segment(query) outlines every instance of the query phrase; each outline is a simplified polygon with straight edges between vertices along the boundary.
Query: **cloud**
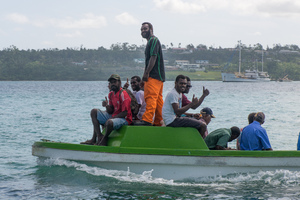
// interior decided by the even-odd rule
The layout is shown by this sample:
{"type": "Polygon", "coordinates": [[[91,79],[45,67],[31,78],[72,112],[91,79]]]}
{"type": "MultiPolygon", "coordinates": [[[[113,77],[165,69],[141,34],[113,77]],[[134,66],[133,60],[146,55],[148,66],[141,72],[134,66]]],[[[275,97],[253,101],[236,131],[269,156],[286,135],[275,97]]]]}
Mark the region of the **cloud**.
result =
{"type": "Polygon", "coordinates": [[[76,31],[72,33],[62,33],[56,34],[56,36],[61,37],[71,38],[76,37],[82,36],[82,33],[80,31],[76,31]]]}
{"type": "Polygon", "coordinates": [[[162,10],[171,12],[175,13],[186,14],[195,14],[201,12],[205,12],[206,10],[206,8],[199,2],[189,2],[181,0],[153,0],[154,3],[156,7],[162,10]]]}
{"type": "Polygon", "coordinates": [[[233,15],[240,15],[244,16],[247,15],[269,17],[300,17],[300,1],[296,0],[240,0],[153,0],[155,7],[161,10],[175,13],[180,14],[195,14],[205,12],[214,11],[231,13],[233,15]]]}
{"type": "Polygon", "coordinates": [[[20,14],[16,13],[13,13],[6,15],[6,19],[7,19],[16,23],[24,24],[29,22],[29,18],[28,20],[27,16],[20,14]]]}
{"type": "Polygon", "coordinates": [[[300,12],[300,3],[299,1],[291,0],[276,0],[271,3],[268,1],[262,2],[261,4],[257,5],[257,11],[263,14],[265,14],[271,16],[290,17],[292,17],[299,16],[300,12]]]}
{"type": "Polygon", "coordinates": [[[116,16],[115,18],[117,22],[123,25],[135,25],[139,24],[139,21],[131,15],[129,13],[125,12],[121,14],[116,16]]]}
{"type": "Polygon", "coordinates": [[[86,14],[82,19],[76,20],[70,17],[68,17],[64,19],[54,19],[50,20],[53,26],[55,26],[66,29],[78,29],[95,28],[99,28],[103,27],[107,25],[106,18],[102,16],[97,16],[93,14],[86,14]]]}
{"type": "Polygon", "coordinates": [[[16,13],[12,13],[8,15],[5,18],[16,23],[26,24],[24,23],[30,24],[33,26],[39,27],[43,27],[52,26],[61,28],[66,29],[84,29],[91,28],[95,29],[103,27],[107,25],[107,22],[105,17],[104,16],[100,16],[89,13],[84,15],[81,19],[75,19],[71,17],[68,17],[61,19],[54,18],[50,19],[38,19],[32,20],[28,19],[28,17],[24,15],[16,13]]]}

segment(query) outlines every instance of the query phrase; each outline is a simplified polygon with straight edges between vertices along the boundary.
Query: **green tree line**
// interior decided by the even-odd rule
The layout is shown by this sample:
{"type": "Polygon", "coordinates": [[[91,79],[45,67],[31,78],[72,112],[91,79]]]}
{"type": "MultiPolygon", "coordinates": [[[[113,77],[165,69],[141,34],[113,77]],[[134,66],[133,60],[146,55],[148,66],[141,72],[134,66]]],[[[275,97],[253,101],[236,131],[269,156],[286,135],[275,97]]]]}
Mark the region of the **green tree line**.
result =
{"type": "MultiPolygon", "coordinates": [[[[95,49],[78,48],[56,49],[44,49],[36,50],[32,49],[24,50],[20,50],[15,46],[11,46],[0,51],[0,80],[10,80],[14,81],[25,80],[106,80],[109,75],[113,73],[117,73],[124,77],[130,77],[134,75],[142,75],[145,63],[136,63],[134,59],[144,58],[144,50],[145,46],[130,45],[127,43],[112,44],[109,49],[102,47],[95,49]]],[[[259,44],[251,46],[242,45],[242,72],[246,69],[257,68],[260,70],[263,63],[264,71],[268,72],[273,80],[284,77],[287,73],[292,80],[300,80],[300,55],[298,45],[290,45],[282,46],[279,44],[274,45],[273,48],[268,48],[263,50],[263,61],[262,58],[262,46],[259,44]]],[[[211,65],[206,67],[206,71],[223,71],[232,72],[237,71],[239,58],[237,47],[231,48],[220,48],[207,47],[201,44],[196,46],[190,44],[183,48],[174,48],[173,46],[163,45],[164,51],[164,60],[168,60],[169,65],[174,65],[175,60],[187,60],[191,63],[195,63],[198,60],[208,60],[211,65]]]]}

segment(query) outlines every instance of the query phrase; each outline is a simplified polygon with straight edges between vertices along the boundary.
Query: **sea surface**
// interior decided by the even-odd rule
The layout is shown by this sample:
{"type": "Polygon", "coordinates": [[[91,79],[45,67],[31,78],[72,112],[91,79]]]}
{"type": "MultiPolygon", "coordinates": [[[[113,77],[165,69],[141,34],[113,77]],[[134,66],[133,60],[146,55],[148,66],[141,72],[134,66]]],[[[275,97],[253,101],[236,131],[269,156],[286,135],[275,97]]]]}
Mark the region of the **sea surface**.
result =
{"type": "MultiPolygon", "coordinates": [[[[300,199],[300,171],[294,172],[286,170],[262,171],[256,173],[234,174],[226,176],[200,177],[190,180],[176,181],[151,177],[151,171],[140,174],[135,174],[128,171],[120,171],[105,169],[76,162],[59,159],[51,159],[41,160],[31,155],[31,147],[34,142],[43,139],[73,143],[79,143],[91,138],[92,132],[92,125],[89,114],[92,108],[101,108],[101,100],[107,96],[108,90],[106,81],[85,82],[25,82],[11,82],[0,82],[0,199],[252,199],[280,199],[284,200],[295,199],[300,199]]],[[[203,86],[209,90],[210,94],[199,108],[190,112],[197,113],[204,107],[210,107],[216,116],[208,126],[209,133],[218,128],[229,128],[233,126],[243,127],[247,125],[247,117],[249,113],[261,111],[265,113],[266,119],[263,127],[267,130],[271,144],[274,150],[296,150],[300,126],[300,82],[229,83],[217,82],[201,82],[193,81],[191,90],[187,97],[191,99],[194,93],[198,98],[202,94],[203,86]]],[[[164,87],[164,97],[174,86],[174,82],[165,82],[164,87]]],[[[235,140],[228,145],[235,148],[235,140]]]]}

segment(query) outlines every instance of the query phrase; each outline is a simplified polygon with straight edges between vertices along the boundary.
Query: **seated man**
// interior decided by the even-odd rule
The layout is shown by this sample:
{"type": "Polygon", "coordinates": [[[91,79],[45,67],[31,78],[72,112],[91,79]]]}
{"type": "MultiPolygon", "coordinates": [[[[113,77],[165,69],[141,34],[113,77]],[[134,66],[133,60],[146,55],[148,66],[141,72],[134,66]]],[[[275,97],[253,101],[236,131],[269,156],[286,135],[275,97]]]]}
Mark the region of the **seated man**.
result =
{"type": "Polygon", "coordinates": [[[234,126],[229,129],[223,128],[217,129],[210,133],[204,140],[210,150],[229,150],[232,149],[227,147],[227,143],[232,141],[237,138],[240,134],[240,130],[239,128],[234,126]]]}
{"type": "Polygon", "coordinates": [[[116,74],[112,74],[109,79],[108,79],[111,91],[108,96],[109,98],[109,104],[106,97],[106,101],[102,102],[103,107],[106,107],[106,111],[102,111],[98,109],[91,109],[91,117],[94,129],[92,139],[81,143],[82,144],[88,144],[92,145],[95,144],[103,146],[107,146],[108,137],[112,131],[120,128],[124,125],[128,125],[132,123],[132,115],[130,106],[131,100],[129,96],[126,91],[121,89],[121,81],[120,76],[116,74]],[[105,129],[106,129],[105,134],[100,132],[100,125],[104,125],[105,129]]]}
{"type": "MultiPolygon", "coordinates": [[[[215,115],[214,117],[213,112],[210,108],[207,107],[203,108],[200,112],[201,116],[200,114],[200,118],[199,120],[207,125],[211,122],[211,118],[215,118],[215,115]]],[[[203,138],[206,138],[208,134],[208,131],[206,127],[205,133],[203,138]]]]}
{"type": "Polygon", "coordinates": [[[266,130],[262,127],[260,126],[264,123],[265,119],[265,116],[263,112],[259,112],[254,115],[254,121],[243,129],[243,133],[241,137],[240,144],[240,149],[243,150],[272,150],[272,148],[270,144],[266,130]]]}
{"type": "Polygon", "coordinates": [[[185,76],[183,75],[178,75],[175,82],[175,86],[167,95],[164,102],[162,112],[165,125],[171,127],[192,127],[197,129],[203,138],[206,128],[206,124],[196,119],[187,117],[181,117],[181,115],[194,106],[198,103],[198,99],[193,96],[192,102],[187,105],[183,107],[182,106],[182,94],[185,90],[187,84],[187,80],[185,76]]]}
{"type": "MultiPolygon", "coordinates": [[[[146,103],[144,97],[144,92],[141,88],[141,78],[138,76],[133,76],[131,79],[130,84],[133,91],[134,92],[132,92],[136,99],[139,106],[139,111],[135,119],[142,120],[142,117],[144,113],[146,110],[146,103]]],[[[127,78],[127,82],[124,84],[123,88],[128,88],[129,84],[127,78]]]]}

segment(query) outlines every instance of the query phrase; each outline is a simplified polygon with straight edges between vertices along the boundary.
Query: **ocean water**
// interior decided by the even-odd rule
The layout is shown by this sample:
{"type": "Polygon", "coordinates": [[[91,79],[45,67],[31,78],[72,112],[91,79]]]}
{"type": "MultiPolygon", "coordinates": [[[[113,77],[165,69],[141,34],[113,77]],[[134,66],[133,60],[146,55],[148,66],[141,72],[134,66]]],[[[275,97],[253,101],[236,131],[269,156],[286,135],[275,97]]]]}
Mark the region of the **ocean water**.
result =
{"type": "MultiPolygon", "coordinates": [[[[142,174],[135,174],[129,171],[120,171],[105,169],[76,162],[58,159],[50,159],[42,160],[31,155],[31,145],[36,141],[44,139],[74,143],[78,143],[90,138],[92,134],[92,125],[89,114],[91,108],[101,108],[101,101],[108,94],[107,82],[0,82],[0,199],[285,199],[300,199],[300,170],[295,172],[286,170],[266,171],[261,171],[257,173],[233,174],[226,176],[200,177],[190,180],[176,181],[151,177],[151,171],[147,171],[142,174]]],[[[210,82],[195,82],[188,96],[191,100],[193,93],[198,97],[202,94],[203,86],[210,90],[210,94],[199,108],[190,112],[197,113],[204,107],[210,107],[216,116],[208,126],[209,132],[218,128],[228,128],[232,126],[243,127],[247,125],[247,117],[249,113],[261,111],[266,114],[266,121],[263,127],[267,130],[272,147],[276,150],[296,150],[300,126],[300,82],[236,83],[210,82]]],[[[164,87],[164,97],[173,86],[174,82],[165,82],[164,87]]],[[[228,145],[235,148],[235,140],[228,145]]]]}

